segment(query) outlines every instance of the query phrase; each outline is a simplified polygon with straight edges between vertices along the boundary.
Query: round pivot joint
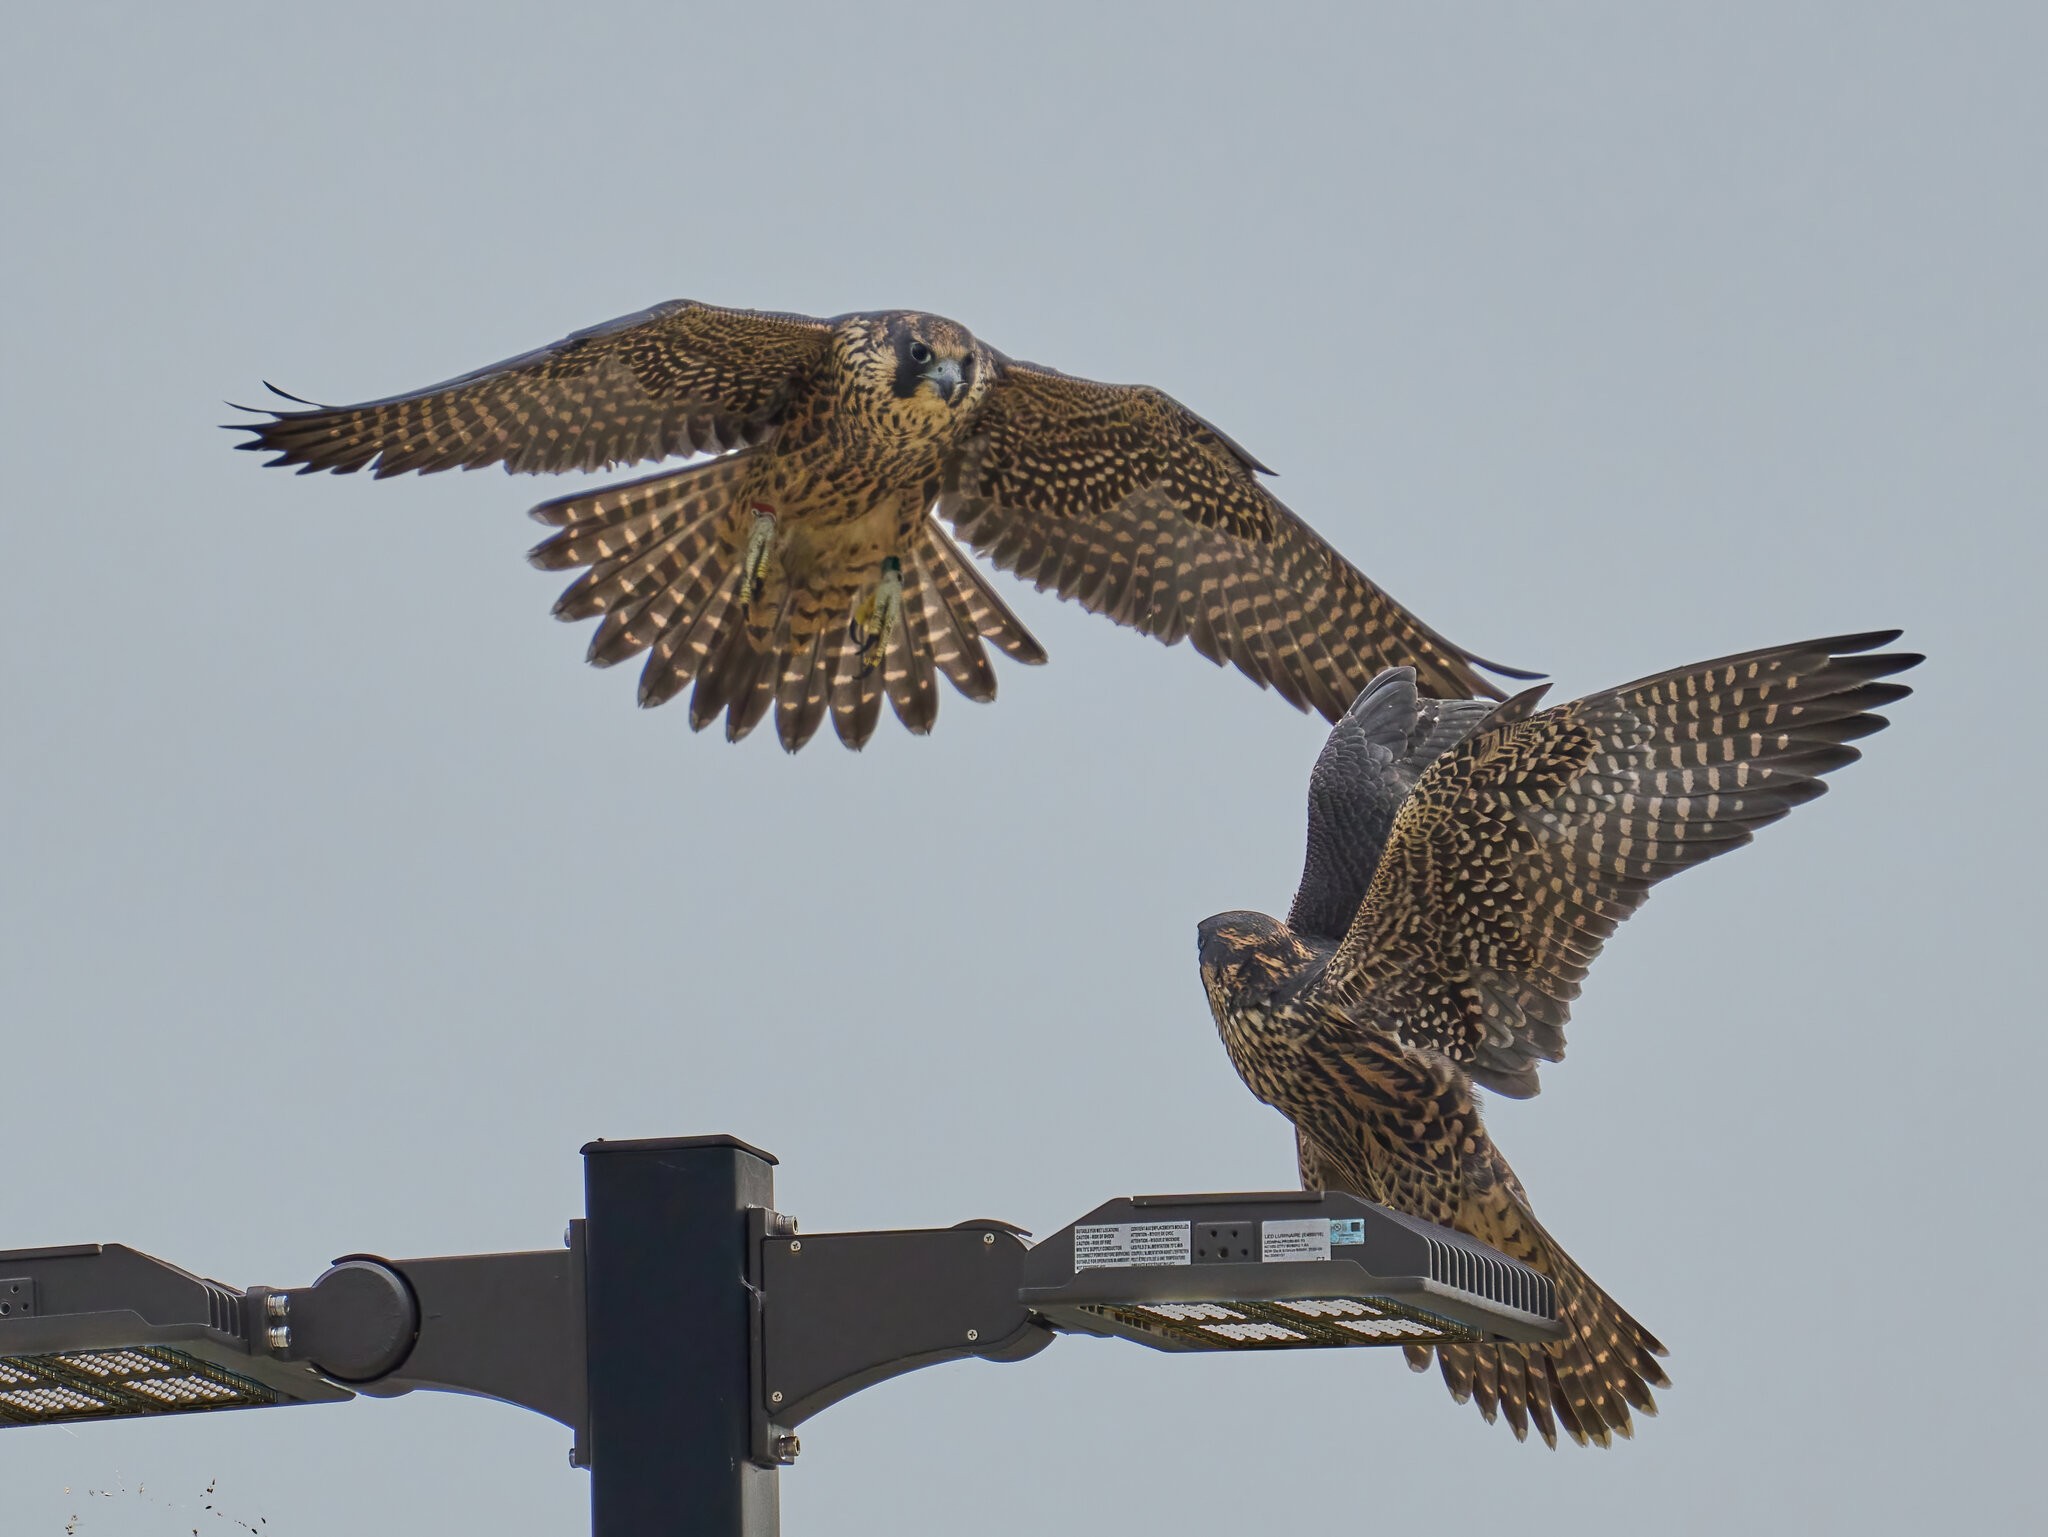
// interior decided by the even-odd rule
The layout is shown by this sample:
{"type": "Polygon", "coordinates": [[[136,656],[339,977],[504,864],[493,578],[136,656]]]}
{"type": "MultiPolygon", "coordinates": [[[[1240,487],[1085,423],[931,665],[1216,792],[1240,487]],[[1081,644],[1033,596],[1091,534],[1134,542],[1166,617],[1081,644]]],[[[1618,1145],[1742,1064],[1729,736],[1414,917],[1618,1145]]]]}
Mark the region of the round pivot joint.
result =
{"type": "Polygon", "coordinates": [[[361,1256],[340,1260],[305,1290],[292,1293],[291,1310],[295,1357],[309,1361],[325,1374],[341,1382],[369,1382],[393,1372],[411,1354],[419,1329],[418,1305],[410,1287],[401,1274],[373,1257],[361,1256]]]}

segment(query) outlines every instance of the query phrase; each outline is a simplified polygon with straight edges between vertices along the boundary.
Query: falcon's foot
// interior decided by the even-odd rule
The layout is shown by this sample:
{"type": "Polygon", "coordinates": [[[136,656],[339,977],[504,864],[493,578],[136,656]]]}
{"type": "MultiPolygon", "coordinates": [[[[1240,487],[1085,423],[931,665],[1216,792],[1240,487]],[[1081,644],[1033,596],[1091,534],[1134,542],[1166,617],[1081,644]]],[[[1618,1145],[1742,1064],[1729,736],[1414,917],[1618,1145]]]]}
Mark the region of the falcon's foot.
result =
{"type": "Polygon", "coordinates": [[[773,541],[777,525],[773,509],[763,503],[752,503],[753,521],[743,559],[740,585],[737,597],[740,608],[744,611],[765,582],[768,574],[773,541]]]}
{"type": "Polygon", "coordinates": [[[855,609],[849,628],[850,636],[860,643],[861,672],[864,676],[880,664],[902,615],[902,581],[899,558],[892,556],[882,560],[882,573],[873,590],[855,609]]]}

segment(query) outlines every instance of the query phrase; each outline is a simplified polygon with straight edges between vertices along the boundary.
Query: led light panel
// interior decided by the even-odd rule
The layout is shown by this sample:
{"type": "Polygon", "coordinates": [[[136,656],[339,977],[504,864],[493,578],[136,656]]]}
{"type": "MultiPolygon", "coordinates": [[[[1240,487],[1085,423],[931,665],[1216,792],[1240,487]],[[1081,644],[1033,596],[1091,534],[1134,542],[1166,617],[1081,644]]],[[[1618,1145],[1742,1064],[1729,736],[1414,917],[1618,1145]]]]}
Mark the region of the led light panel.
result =
{"type": "Polygon", "coordinates": [[[1245,1300],[1082,1305],[1078,1310],[1127,1331],[1135,1331],[1205,1349],[1253,1349],[1468,1342],[1483,1338],[1477,1331],[1423,1309],[1381,1297],[1342,1297],[1267,1301],[1245,1300]]]}
{"type": "Polygon", "coordinates": [[[261,1406],[279,1403],[280,1395],[267,1385],[177,1350],[152,1346],[33,1356],[0,1357],[0,1424],[29,1424],[261,1406]]]}

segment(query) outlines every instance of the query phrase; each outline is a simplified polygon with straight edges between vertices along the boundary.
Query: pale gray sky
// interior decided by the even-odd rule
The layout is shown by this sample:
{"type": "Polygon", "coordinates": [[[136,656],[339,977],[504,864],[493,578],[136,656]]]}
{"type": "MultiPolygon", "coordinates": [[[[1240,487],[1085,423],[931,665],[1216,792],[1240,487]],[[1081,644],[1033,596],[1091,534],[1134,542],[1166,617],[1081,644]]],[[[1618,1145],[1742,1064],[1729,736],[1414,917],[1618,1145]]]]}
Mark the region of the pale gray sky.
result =
{"type": "MultiPolygon", "coordinates": [[[[1433,624],[1488,655],[1553,671],[1562,696],[1737,648],[1897,623],[1931,659],[1864,763],[1756,848],[1667,886],[1598,965],[1543,1096],[1490,1114],[1548,1226],[1672,1351],[1664,1414],[1612,1453],[1521,1447],[1386,1352],[1185,1359],[1076,1340],[1015,1368],[964,1363],[881,1386],[812,1421],[783,1490],[787,1533],[1226,1532],[1511,1521],[1520,1532],[2002,1529],[2039,1521],[2039,1088],[2040,708],[2034,703],[2048,397],[2042,9],[1874,4],[1035,8],[349,5],[9,6],[3,405],[11,579],[0,674],[8,743],[0,998],[10,1048],[0,1245],[120,1239],[238,1283],[300,1284],[345,1250],[409,1254],[549,1245],[579,1208],[581,1140],[729,1130],[780,1154],[779,1203],[813,1230],[1007,1217],[1044,1233],[1115,1193],[1286,1184],[1290,1134],[1231,1073],[1197,986],[1193,926],[1218,908],[1286,909],[1319,725],[1241,680],[998,578],[1053,663],[1002,671],[996,706],[947,697],[930,740],[885,725],[866,754],[690,736],[680,707],[637,712],[630,669],[596,675],[547,608],[561,581],[525,568],[526,506],[563,486],[488,473],[380,483],[267,473],[213,426],[265,379],[325,400],[405,389],[670,296],[825,313],[904,304],[951,314],[1012,355],[1167,388],[1281,470],[1280,494],[1433,624]]],[[[588,1491],[558,1426],[479,1400],[398,1402],[0,1435],[0,1529],[30,1537],[184,1534],[201,1488],[272,1537],[580,1531],[588,1491]]]]}

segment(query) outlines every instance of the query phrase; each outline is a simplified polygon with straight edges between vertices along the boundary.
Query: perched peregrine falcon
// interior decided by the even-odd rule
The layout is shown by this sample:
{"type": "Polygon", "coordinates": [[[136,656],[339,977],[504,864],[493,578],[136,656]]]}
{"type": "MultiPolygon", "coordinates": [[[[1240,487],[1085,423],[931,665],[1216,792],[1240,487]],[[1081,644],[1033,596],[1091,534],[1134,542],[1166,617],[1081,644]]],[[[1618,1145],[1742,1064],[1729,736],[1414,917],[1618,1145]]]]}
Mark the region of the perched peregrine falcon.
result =
{"type": "MultiPolygon", "coordinates": [[[[1501,705],[1420,699],[1408,669],[1383,672],[1332,730],[1311,777],[1305,872],[1286,923],[1252,911],[1219,914],[1200,925],[1201,975],[1221,1037],[1247,1086],[1294,1122],[1303,1185],[1348,1191],[1474,1236],[1551,1277],[1570,1336],[1554,1345],[1451,1345],[1435,1350],[1452,1394],[1555,1446],[1558,1427],[1580,1444],[1631,1435],[1631,1407],[1654,1414],[1651,1386],[1666,1386],[1661,1345],[1577,1266],[1536,1219],[1520,1183],[1483,1128],[1474,1084],[1517,1098],[1537,1093],[1537,1063],[1561,1059],[1569,1007],[1604,941],[1664,877],[1747,843],[1756,829],[1824,791],[1821,776],[1857,759],[1852,742],[1885,726],[1877,711],[1911,691],[1885,679],[1920,662],[1919,655],[1874,652],[1898,631],[1822,639],[1699,664],[1538,712],[1535,689],[1501,705]]],[[[1410,1366],[1426,1369],[1430,1348],[1408,1346],[1410,1366]]]]}
{"type": "Polygon", "coordinates": [[[871,737],[883,692],[911,732],[934,724],[939,672],[971,699],[990,700],[996,688],[983,639],[1021,662],[1043,662],[1044,651],[934,521],[933,510],[994,563],[1172,645],[1179,640],[1334,721],[1379,667],[1407,663],[1431,693],[1501,695],[1474,667],[1528,679],[1449,644],[1366,578],[1258,484],[1259,462],[1219,431],[1156,389],[1099,384],[1003,357],[953,321],[912,311],[852,314],[829,320],[676,301],[633,314],[436,386],[355,406],[273,412],[240,447],[276,454],[270,463],[381,476],[500,464],[513,473],[587,470],[678,455],[717,454],[710,461],[542,504],[532,516],[560,530],[530,553],[543,569],[587,568],[554,605],[562,619],[600,618],[588,660],[605,667],[645,652],[639,702],[660,705],[690,684],[693,729],[724,713],[728,739],[744,737],[773,705],[782,746],[799,749],[830,711],[840,740],[857,749],[871,737]]]}

